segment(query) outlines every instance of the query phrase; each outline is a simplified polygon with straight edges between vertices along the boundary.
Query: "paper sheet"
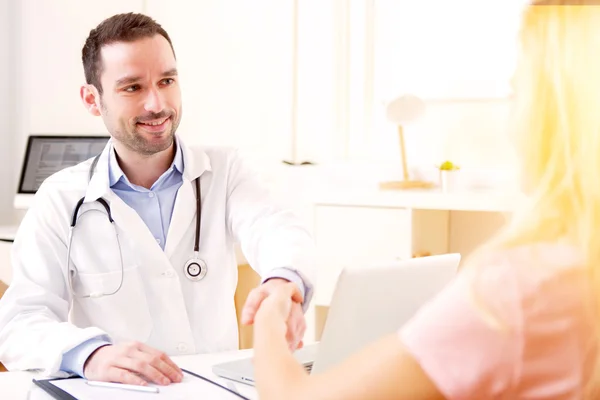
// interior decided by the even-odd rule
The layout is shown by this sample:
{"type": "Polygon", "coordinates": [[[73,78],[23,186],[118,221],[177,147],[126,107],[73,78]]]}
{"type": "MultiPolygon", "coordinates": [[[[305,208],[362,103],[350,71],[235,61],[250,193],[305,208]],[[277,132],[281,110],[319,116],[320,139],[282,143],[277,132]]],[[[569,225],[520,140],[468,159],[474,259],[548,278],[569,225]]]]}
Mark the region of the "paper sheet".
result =
{"type": "Polygon", "coordinates": [[[240,400],[241,398],[223,388],[188,374],[184,373],[184,377],[181,383],[176,383],[166,386],[160,386],[149,384],[149,386],[155,386],[159,388],[159,393],[140,392],[129,390],[102,387],[98,387],[87,385],[85,379],[69,379],[53,381],[52,384],[56,386],[80,400],[105,400],[108,398],[115,400],[125,399],[130,400],[158,400],[163,399],[180,400],[197,399],[226,400],[240,400]]]}

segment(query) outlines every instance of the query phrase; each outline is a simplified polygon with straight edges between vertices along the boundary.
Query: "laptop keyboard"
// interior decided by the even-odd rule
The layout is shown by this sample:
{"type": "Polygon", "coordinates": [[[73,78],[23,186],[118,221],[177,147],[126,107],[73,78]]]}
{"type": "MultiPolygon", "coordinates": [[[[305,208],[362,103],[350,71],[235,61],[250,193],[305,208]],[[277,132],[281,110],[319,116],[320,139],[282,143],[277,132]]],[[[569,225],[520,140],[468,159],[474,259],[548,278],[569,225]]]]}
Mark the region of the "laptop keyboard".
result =
{"type": "Polygon", "coordinates": [[[312,370],[313,364],[312,362],[304,364],[303,365],[305,370],[310,374],[312,370]]]}

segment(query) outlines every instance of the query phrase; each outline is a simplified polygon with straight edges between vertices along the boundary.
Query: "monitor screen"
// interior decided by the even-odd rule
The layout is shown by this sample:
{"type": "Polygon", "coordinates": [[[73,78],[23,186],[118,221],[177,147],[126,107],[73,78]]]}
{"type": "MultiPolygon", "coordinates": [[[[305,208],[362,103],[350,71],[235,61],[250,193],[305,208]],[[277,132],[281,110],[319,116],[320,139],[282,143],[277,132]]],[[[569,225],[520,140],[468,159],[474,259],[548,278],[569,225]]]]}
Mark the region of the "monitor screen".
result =
{"type": "Polygon", "coordinates": [[[19,193],[32,194],[36,192],[44,180],[51,175],[63,169],[77,164],[95,156],[102,152],[110,136],[64,136],[30,136],[28,142],[22,169],[19,187],[19,193]]]}

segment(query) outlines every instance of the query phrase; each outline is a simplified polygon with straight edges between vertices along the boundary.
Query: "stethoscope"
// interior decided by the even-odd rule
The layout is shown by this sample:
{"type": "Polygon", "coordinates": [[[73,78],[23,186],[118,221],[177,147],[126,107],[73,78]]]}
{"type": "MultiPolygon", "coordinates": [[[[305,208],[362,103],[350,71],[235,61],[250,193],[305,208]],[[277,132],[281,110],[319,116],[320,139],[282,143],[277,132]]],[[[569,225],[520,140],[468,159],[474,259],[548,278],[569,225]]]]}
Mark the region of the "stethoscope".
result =
{"type": "MultiPolygon", "coordinates": [[[[102,211],[95,208],[88,209],[79,214],[79,211],[84,202],[85,196],[76,203],[73,211],[69,229],[67,252],[67,277],[70,291],[73,297],[82,298],[95,298],[113,295],[117,293],[122,287],[124,278],[124,266],[121,246],[116,225],[112,217],[111,209],[107,201],[101,197],[96,200],[103,207],[106,212],[107,217],[114,230],[118,248],[121,267],[121,278],[118,286],[113,292],[92,292],[86,295],[77,294],[74,289],[72,283],[73,277],[77,272],[76,267],[71,268],[71,251],[73,236],[77,221],[83,214],[92,211],[102,211]]],[[[199,257],[200,230],[201,224],[201,196],[200,177],[194,179],[196,191],[196,218],[194,250],[194,256],[185,263],[184,268],[184,273],[187,278],[192,281],[200,281],[207,275],[207,266],[205,261],[199,257]]],[[[98,154],[94,159],[89,170],[88,183],[92,178],[97,164],[100,157],[98,154]]]]}

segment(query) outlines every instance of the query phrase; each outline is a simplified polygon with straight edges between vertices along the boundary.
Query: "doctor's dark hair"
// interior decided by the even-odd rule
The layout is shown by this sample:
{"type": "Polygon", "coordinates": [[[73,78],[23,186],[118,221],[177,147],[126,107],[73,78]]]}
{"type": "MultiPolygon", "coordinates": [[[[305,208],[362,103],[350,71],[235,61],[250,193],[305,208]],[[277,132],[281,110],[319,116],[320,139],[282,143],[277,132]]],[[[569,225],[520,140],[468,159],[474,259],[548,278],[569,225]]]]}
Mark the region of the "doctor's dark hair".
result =
{"type": "Polygon", "coordinates": [[[167,32],[155,21],[151,18],[143,14],[135,13],[124,13],[115,15],[103,21],[95,28],[91,30],[82,50],[82,60],[86,82],[95,86],[100,95],[103,93],[100,78],[102,71],[102,67],[101,50],[103,46],[118,42],[131,42],[145,38],[150,38],[158,34],[164,37],[169,43],[175,56],[175,52],[171,40],[167,32]]]}

